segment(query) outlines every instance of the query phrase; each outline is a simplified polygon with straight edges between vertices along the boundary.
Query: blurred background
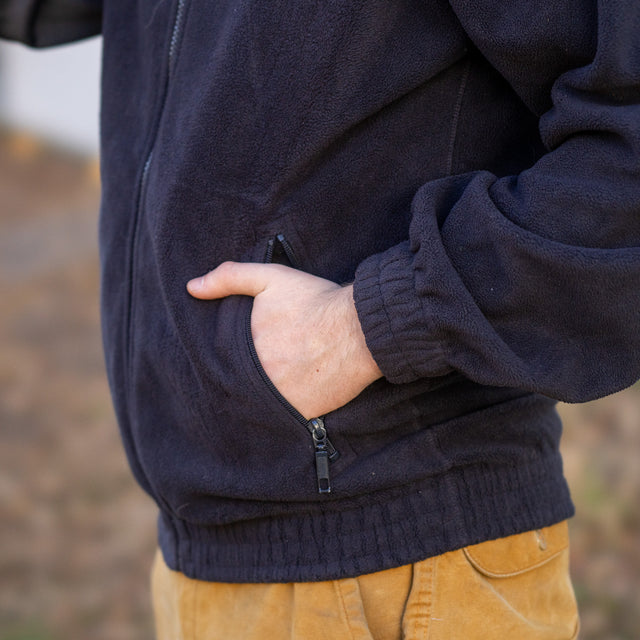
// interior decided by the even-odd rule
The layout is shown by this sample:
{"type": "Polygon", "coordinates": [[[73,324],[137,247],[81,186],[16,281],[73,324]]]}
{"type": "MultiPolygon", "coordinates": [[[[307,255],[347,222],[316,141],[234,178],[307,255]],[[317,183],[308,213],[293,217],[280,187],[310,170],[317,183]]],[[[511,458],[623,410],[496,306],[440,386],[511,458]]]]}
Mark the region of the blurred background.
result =
{"type": "MultiPolygon", "coordinates": [[[[120,443],[103,369],[98,310],[99,281],[96,234],[99,197],[98,135],[99,38],[83,43],[36,53],[18,45],[0,43],[0,640],[128,640],[153,639],[148,576],[155,547],[155,507],[131,479],[120,443]]],[[[565,424],[563,447],[566,471],[579,514],[572,521],[572,573],[582,612],[582,640],[639,640],[640,632],[640,385],[586,405],[560,405],[565,424]]]]}

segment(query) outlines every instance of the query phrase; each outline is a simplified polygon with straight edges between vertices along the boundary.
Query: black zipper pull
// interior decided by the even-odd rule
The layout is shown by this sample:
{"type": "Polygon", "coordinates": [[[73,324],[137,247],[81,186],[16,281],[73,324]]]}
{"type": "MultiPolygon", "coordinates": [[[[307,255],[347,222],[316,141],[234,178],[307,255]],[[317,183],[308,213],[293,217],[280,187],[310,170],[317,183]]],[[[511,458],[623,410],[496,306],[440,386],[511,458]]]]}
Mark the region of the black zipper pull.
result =
{"type": "Polygon", "coordinates": [[[335,452],[334,447],[330,447],[324,422],[321,418],[316,418],[309,421],[315,449],[316,470],[319,493],[330,493],[331,491],[329,470],[330,448],[335,452]]]}

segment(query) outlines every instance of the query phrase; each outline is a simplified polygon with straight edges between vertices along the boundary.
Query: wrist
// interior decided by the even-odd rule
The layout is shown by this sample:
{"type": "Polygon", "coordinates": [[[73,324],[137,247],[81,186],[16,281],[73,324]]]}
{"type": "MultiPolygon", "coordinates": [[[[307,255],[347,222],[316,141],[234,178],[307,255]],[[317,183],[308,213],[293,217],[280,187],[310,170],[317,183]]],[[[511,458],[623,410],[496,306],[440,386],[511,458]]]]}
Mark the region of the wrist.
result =
{"type": "Polygon", "coordinates": [[[366,339],[359,320],[353,296],[353,285],[349,285],[341,288],[340,293],[343,300],[343,307],[346,313],[346,320],[350,342],[350,358],[357,366],[357,374],[361,379],[362,385],[367,386],[384,375],[381,371],[367,346],[366,339]]]}

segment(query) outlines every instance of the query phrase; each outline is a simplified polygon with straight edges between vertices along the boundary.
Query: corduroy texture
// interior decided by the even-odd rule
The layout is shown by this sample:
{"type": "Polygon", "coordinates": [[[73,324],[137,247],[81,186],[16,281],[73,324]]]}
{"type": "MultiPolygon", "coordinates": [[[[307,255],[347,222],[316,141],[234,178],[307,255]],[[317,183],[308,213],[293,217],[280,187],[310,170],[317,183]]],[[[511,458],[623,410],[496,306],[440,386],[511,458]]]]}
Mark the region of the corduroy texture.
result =
{"type": "Polygon", "coordinates": [[[435,0],[374,0],[310,2],[233,0],[111,0],[104,5],[101,250],[104,346],[110,383],[127,453],[136,478],[161,506],[160,540],[168,565],[195,578],[230,581],[324,580],[389,568],[480,541],[552,524],[573,513],[558,451],[561,428],[550,397],[581,401],[618,390],[640,377],[640,5],[634,0],[519,0],[505,4],[435,0]],[[187,296],[185,282],[226,260],[262,261],[269,242],[280,233],[294,250],[302,269],[337,282],[355,281],[356,304],[368,344],[386,377],[324,419],[331,440],[341,455],[331,466],[333,493],[318,495],[311,435],[270,392],[252,360],[246,328],[252,300],[240,297],[204,302],[187,296]]]}
{"type": "Polygon", "coordinates": [[[158,553],[153,571],[152,590],[158,640],[326,640],[490,640],[508,638],[523,640],[571,640],[577,637],[578,623],[576,603],[568,573],[568,544],[567,523],[563,522],[548,528],[483,543],[398,568],[341,580],[286,584],[233,584],[196,581],[168,569],[158,553]]]}

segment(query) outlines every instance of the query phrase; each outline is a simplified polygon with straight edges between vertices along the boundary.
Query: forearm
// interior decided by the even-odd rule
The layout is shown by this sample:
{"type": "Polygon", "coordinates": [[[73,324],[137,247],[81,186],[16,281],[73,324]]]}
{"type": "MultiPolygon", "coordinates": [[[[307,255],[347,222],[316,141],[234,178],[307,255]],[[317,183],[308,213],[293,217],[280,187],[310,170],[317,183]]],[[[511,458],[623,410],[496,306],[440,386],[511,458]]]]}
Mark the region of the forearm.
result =
{"type": "MultiPolygon", "coordinates": [[[[540,133],[549,151],[534,166],[518,175],[500,178],[485,170],[453,176],[423,185],[413,200],[410,242],[368,259],[359,268],[355,283],[356,301],[369,347],[387,379],[397,383],[459,371],[479,383],[496,386],[513,386],[568,400],[584,400],[613,392],[640,378],[640,340],[636,331],[640,320],[640,70],[637,45],[640,14],[634,2],[601,3],[598,48],[588,64],[564,71],[553,83],[548,109],[540,121],[540,133]]],[[[502,69],[508,69],[499,59],[513,56],[512,47],[501,49],[488,24],[481,24],[486,56],[502,69]]],[[[548,79],[530,67],[531,87],[538,79],[538,98],[530,102],[542,105],[548,79]]],[[[535,43],[526,41],[523,50],[533,59],[535,43]]],[[[583,37],[585,52],[589,52],[589,38],[583,37]]],[[[575,60],[587,58],[576,53],[575,60]]]]}

